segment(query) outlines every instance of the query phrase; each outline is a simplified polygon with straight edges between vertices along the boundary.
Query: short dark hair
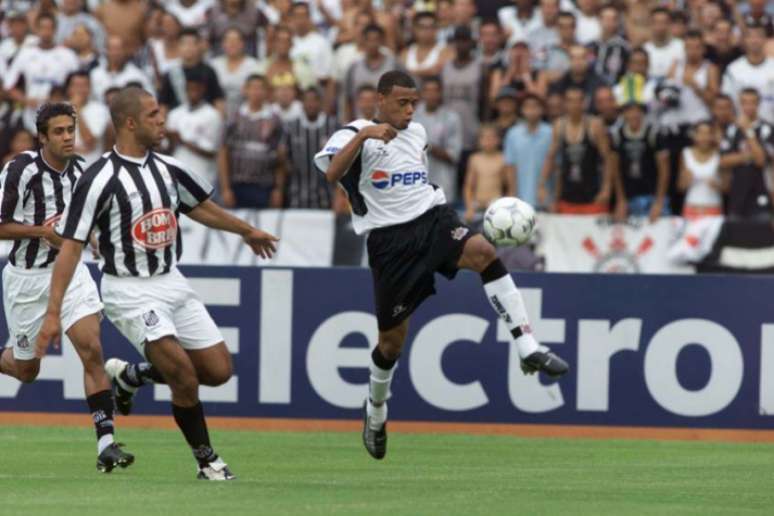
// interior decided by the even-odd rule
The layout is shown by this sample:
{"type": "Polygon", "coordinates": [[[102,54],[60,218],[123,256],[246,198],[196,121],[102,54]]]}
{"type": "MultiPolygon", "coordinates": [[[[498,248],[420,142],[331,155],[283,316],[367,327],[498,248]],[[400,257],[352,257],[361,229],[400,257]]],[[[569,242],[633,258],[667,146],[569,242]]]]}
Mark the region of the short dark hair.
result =
{"type": "Polygon", "coordinates": [[[48,125],[51,119],[58,116],[68,116],[72,118],[74,122],[77,120],[75,109],[71,104],[64,102],[57,102],[55,103],[45,103],[38,109],[36,117],[36,127],[38,135],[47,135],[48,125]]]}
{"type": "Polygon", "coordinates": [[[49,20],[53,23],[54,27],[57,27],[57,19],[55,15],[49,12],[44,12],[39,14],[38,14],[35,20],[35,26],[37,27],[40,23],[43,20],[47,19],[49,20]]]}
{"type": "Polygon", "coordinates": [[[531,92],[529,92],[524,94],[521,98],[521,103],[520,108],[522,108],[527,101],[532,100],[536,101],[540,105],[542,109],[545,109],[545,102],[541,96],[531,92]]]}
{"type": "Polygon", "coordinates": [[[378,33],[382,39],[385,35],[385,32],[383,28],[377,24],[373,23],[368,23],[370,24],[366,25],[362,32],[362,34],[364,37],[373,32],[378,33]]]}
{"type": "Polygon", "coordinates": [[[647,51],[642,47],[635,47],[631,52],[630,57],[636,54],[640,54],[644,56],[648,62],[650,61],[650,57],[647,51]]]}
{"type": "Polygon", "coordinates": [[[729,102],[733,104],[734,102],[732,98],[732,97],[727,94],[723,93],[718,93],[713,100],[715,102],[720,100],[729,102]]]}
{"type": "Polygon", "coordinates": [[[376,88],[369,84],[365,84],[360,86],[359,86],[356,91],[356,97],[361,95],[361,94],[366,92],[369,93],[373,92],[374,93],[376,92],[376,88]]]}
{"type": "Polygon", "coordinates": [[[185,82],[192,82],[201,84],[205,86],[207,82],[207,78],[204,71],[201,68],[195,67],[191,68],[185,68],[184,71],[185,82]]]}
{"type": "Polygon", "coordinates": [[[317,96],[319,100],[323,97],[323,93],[319,87],[315,85],[316,86],[310,86],[302,90],[302,96],[306,96],[308,94],[313,94],[317,96]]]}
{"type": "Polygon", "coordinates": [[[657,6],[650,11],[650,16],[652,17],[658,14],[663,14],[671,18],[671,11],[667,8],[663,6],[657,6]]]}
{"type": "Polygon", "coordinates": [[[740,92],[739,96],[746,95],[752,95],[756,96],[759,101],[761,97],[761,96],[759,91],[755,88],[751,87],[744,87],[740,92]]]}
{"type": "Polygon", "coordinates": [[[684,11],[675,10],[670,13],[670,20],[673,22],[681,22],[685,24],[689,23],[688,22],[688,17],[684,11]]]}
{"type": "Polygon", "coordinates": [[[431,76],[425,77],[422,81],[422,87],[423,87],[429,84],[437,84],[439,88],[442,88],[443,84],[443,82],[441,76],[431,76]]]}
{"type": "Polygon", "coordinates": [[[69,88],[73,80],[77,78],[84,78],[90,81],[90,73],[82,69],[76,71],[69,74],[66,79],[64,85],[65,91],[69,88]]]}
{"type": "Polygon", "coordinates": [[[746,31],[759,30],[765,34],[766,32],[766,27],[758,20],[753,19],[749,17],[746,21],[745,26],[746,31]]]}
{"type": "Polygon", "coordinates": [[[380,78],[377,85],[377,92],[383,95],[389,95],[395,86],[416,89],[416,84],[413,78],[407,73],[400,70],[393,70],[383,74],[380,78]]]}
{"type": "Polygon", "coordinates": [[[295,10],[300,7],[304,8],[307,12],[309,14],[311,13],[311,9],[309,3],[304,1],[296,1],[291,4],[290,10],[291,12],[295,10]]]}
{"type": "Polygon", "coordinates": [[[116,130],[122,127],[129,117],[138,117],[141,109],[141,99],[146,96],[152,96],[152,94],[137,86],[126,86],[118,91],[112,100],[109,107],[110,111],[111,119],[116,130]]]}
{"type": "Polygon", "coordinates": [[[189,27],[184,27],[180,32],[177,39],[181,39],[185,37],[193,37],[197,39],[201,39],[201,35],[200,34],[196,29],[189,27]]]}
{"type": "Polygon", "coordinates": [[[490,17],[486,18],[484,18],[481,22],[479,26],[479,30],[485,26],[489,25],[494,26],[496,27],[498,31],[502,30],[502,27],[498,19],[490,17]]]}
{"type": "Polygon", "coordinates": [[[573,23],[577,25],[577,20],[575,15],[571,12],[567,11],[560,11],[558,15],[557,19],[563,18],[567,18],[572,19],[573,23]]]}
{"type": "Polygon", "coordinates": [[[253,81],[257,81],[262,82],[264,86],[268,86],[268,82],[266,77],[265,76],[261,74],[254,73],[249,75],[246,79],[244,84],[246,85],[253,81]]]}
{"type": "Polygon", "coordinates": [[[699,39],[703,44],[704,42],[703,35],[701,31],[694,29],[690,29],[684,34],[683,39],[699,39]]]}

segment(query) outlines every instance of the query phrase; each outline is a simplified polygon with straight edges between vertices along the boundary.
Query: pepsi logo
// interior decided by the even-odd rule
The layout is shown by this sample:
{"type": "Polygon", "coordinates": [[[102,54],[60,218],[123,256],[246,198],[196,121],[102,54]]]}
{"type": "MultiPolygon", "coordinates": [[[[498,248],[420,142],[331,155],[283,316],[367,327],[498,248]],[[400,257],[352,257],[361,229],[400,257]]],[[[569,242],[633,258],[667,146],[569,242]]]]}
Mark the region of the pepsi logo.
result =
{"type": "Polygon", "coordinates": [[[135,221],[132,228],[132,235],[135,242],[148,249],[160,249],[169,246],[175,241],[178,225],[174,212],[166,208],[159,208],[151,211],[145,214],[135,221]]]}
{"type": "Polygon", "coordinates": [[[388,173],[384,171],[376,170],[378,171],[374,171],[371,177],[372,185],[376,188],[381,190],[387,188],[390,183],[390,177],[388,173]]]}

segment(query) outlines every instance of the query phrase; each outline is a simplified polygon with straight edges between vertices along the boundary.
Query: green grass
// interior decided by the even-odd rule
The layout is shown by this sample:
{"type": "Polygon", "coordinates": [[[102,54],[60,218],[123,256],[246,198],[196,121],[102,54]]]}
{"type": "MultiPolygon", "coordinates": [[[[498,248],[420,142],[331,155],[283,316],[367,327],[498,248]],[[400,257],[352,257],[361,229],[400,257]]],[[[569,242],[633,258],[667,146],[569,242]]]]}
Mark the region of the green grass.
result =
{"type": "Polygon", "coordinates": [[[388,457],[382,462],[372,461],[361,448],[358,434],[326,433],[273,433],[213,431],[213,442],[240,479],[229,483],[196,482],[194,462],[177,431],[121,429],[120,437],[138,457],[133,467],[104,476],[95,471],[95,445],[91,430],[74,428],[0,427],[0,514],[37,515],[196,515],[226,516],[239,514],[360,515],[366,516],[387,515],[609,514],[613,515],[676,514],[717,515],[774,514],[774,445],[691,442],[547,440],[487,436],[391,434],[388,457]]]}

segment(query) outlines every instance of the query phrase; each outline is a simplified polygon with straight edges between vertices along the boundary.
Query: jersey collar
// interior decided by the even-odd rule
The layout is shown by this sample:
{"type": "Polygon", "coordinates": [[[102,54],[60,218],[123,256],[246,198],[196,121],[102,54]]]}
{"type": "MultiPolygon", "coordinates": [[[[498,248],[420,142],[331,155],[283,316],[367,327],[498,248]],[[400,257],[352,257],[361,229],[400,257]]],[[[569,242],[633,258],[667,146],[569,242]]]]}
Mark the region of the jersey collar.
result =
{"type": "Polygon", "coordinates": [[[141,158],[133,157],[124,155],[119,152],[114,145],[113,150],[114,154],[122,160],[131,163],[141,166],[145,166],[150,158],[151,154],[150,152],[146,152],[145,156],[141,158]]]}

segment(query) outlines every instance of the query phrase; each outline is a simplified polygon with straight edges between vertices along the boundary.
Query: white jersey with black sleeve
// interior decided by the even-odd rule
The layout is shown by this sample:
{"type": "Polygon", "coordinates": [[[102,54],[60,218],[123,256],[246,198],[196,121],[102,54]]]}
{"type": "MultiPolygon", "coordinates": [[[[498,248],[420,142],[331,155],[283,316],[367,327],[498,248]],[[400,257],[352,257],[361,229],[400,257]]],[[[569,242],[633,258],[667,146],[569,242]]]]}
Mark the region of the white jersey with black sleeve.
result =
{"type": "MultiPolygon", "coordinates": [[[[57,171],[47,163],[39,152],[28,151],[15,156],[4,168],[0,176],[0,223],[15,223],[31,226],[53,226],[60,218],[71,198],[72,192],[82,172],[80,156],[70,159],[64,171],[57,171]]],[[[24,269],[49,269],[55,260],[58,250],[50,246],[43,238],[24,238],[15,240],[8,257],[9,261],[13,266],[24,269]]]]}
{"type": "Polygon", "coordinates": [[[77,184],[71,201],[54,230],[64,238],[86,242],[93,230],[97,237],[103,273],[115,276],[150,277],[170,272],[175,266],[182,252],[182,244],[178,221],[180,213],[187,213],[212,196],[212,186],[177,160],[169,156],[150,152],[142,159],[122,155],[115,150],[105,154],[84,172],[77,184]]]}
{"type": "MultiPolygon", "coordinates": [[[[364,142],[354,162],[340,181],[348,196],[353,212],[353,226],[356,234],[364,234],[374,229],[400,224],[416,219],[430,209],[446,202],[443,190],[428,182],[427,135],[423,126],[412,121],[406,129],[397,131],[397,136],[388,143],[375,139],[369,139],[364,142]]],[[[361,119],[350,123],[332,135],[323,148],[315,157],[315,164],[322,173],[326,172],[333,156],[343,148],[361,129],[380,122],[361,119]]]]}

